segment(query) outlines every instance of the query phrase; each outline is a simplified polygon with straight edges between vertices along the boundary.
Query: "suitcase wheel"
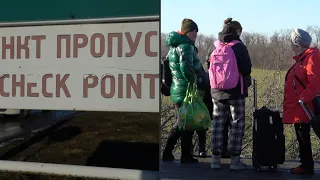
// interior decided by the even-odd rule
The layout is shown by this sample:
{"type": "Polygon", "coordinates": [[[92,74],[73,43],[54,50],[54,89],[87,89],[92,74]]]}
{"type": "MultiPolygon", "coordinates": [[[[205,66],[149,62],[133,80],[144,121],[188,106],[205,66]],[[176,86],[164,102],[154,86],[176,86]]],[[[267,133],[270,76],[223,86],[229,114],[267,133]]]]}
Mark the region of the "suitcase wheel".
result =
{"type": "Polygon", "coordinates": [[[255,171],[259,172],[263,171],[262,170],[260,166],[256,166],[254,167],[255,171]]]}
{"type": "Polygon", "coordinates": [[[275,166],[270,166],[268,167],[269,171],[274,172],[278,171],[277,170],[277,165],[273,165],[275,166]]]}

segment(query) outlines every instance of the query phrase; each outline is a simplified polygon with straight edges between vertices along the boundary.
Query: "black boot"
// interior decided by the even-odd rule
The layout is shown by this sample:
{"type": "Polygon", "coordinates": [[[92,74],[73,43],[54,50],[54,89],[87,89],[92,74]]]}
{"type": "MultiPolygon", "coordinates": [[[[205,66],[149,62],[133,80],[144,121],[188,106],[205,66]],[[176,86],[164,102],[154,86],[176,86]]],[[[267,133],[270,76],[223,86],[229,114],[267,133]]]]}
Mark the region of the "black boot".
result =
{"type": "Polygon", "coordinates": [[[197,163],[198,161],[198,160],[193,158],[192,153],[191,154],[190,150],[192,147],[192,143],[193,131],[185,131],[181,132],[181,151],[182,149],[181,159],[180,163],[184,164],[189,163],[197,163]]]}
{"type": "Polygon", "coordinates": [[[180,133],[178,129],[179,128],[172,128],[172,129],[168,137],[166,145],[163,153],[162,160],[165,161],[173,161],[174,159],[174,157],[172,153],[177,142],[180,137],[180,133]]]}

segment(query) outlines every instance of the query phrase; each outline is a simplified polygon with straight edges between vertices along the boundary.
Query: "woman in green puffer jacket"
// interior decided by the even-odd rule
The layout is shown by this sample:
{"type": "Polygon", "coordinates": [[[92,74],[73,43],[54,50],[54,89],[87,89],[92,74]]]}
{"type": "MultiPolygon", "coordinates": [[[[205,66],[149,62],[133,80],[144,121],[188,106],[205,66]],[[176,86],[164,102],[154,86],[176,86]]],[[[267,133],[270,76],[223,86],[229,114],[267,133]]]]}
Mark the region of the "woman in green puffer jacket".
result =
{"type": "MultiPolygon", "coordinates": [[[[177,112],[184,100],[188,88],[188,84],[196,82],[200,91],[199,92],[203,95],[205,89],[210,89],[209,79],[201,63],[197,54],[197,50],[194,44],[197,37],[198,29],[197,24],[190,19],[185,19],[182,21],[181,32],[170,32],[165,42],[170,48],[168,55],[169,61],[169,65],[171,70],[172,78],[172,83],[170,92],[170,96],[172,101],[175,105],[177,112]]],[[[163,154],[163,160],[173,160],[172,151],[174,147],[176,140],[181,136],[181,148],[182,152],[181,157],[181,163],[194,163],[199,162],[192,157],[191,148],[192,150],[192,141],[193,131],[187,131],[179,132],[176,124],[175,124],[169,136],[166,147],[163,154]]]]}

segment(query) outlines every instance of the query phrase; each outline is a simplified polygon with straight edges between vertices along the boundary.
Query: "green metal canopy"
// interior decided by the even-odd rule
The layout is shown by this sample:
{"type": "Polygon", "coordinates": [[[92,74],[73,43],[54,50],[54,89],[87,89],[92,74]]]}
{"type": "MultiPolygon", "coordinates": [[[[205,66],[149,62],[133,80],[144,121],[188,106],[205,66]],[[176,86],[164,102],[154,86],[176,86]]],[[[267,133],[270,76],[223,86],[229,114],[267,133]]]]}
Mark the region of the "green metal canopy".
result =
{"type": "Polygon", "coordinates": [[[62,20],[73,19],[71,18],[80,19],[102,18],[121,17],[127,17],[150,16],[160,16],[160,0],[49,0],[2,0],[0,8],[0,22],[10,22],[33,21],[62,20]]]}

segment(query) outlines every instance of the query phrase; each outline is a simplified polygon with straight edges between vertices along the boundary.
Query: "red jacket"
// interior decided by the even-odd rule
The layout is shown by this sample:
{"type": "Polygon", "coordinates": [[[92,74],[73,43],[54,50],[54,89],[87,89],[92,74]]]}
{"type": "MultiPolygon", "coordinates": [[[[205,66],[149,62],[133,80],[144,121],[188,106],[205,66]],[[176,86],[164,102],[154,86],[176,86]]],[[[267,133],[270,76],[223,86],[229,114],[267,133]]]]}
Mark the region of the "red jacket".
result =
{"type": "Polygon", "coordinates": [[[288,71],[286,75],[285,85],[284,90],[283,115],[283,123],[287,124],[304,123],[309,123],[309,120],[298,101],[300,99],[307,103],[312,110],[314,109],[312,101],[315,96],[320,93],[320,54],[319,49],[315,48],[309,48],[303,53],[299,56],[292,57],[297,61],[288,71]],[[306,87],[306,89],[303,88],[294,76],[294,69],[297,76],[303,83],[306,87]]]}

